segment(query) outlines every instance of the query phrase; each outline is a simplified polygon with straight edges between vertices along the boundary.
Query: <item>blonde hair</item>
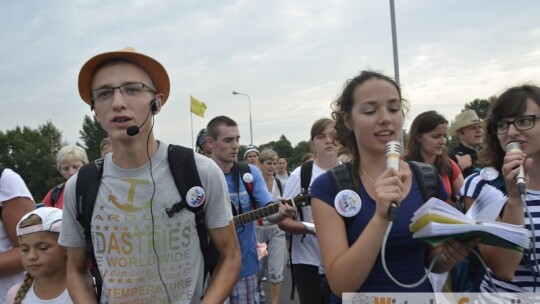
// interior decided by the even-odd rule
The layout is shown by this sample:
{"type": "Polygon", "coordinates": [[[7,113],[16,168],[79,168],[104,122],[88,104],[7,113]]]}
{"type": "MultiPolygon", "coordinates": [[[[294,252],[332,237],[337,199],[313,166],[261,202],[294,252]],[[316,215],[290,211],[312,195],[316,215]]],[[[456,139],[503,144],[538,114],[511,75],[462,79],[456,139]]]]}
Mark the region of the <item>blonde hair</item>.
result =
{"type": "MultiPolygon", "coordinates": [[[[21,304],[26,295],[28,291],[32,285],[35,279],[30,273],[26,272],[25,277],[22,283],[17,292],[16,296],[14,300],[14,304],[21,304]]],[[[41,225],[43,223],[41,217],[35,214],[33,214],[23,220],[18,224],[19,228],[23,228],[37,225],[41,225]]],[[[50,231],[46,231],[49,233],[53,233],[59,236],[59,233],[54,232],[50,231]]],[[[19,241],[20,239],[22,237],[19,237],[19,241]]]]}
{"type": "MultiPolygon", "coordinates": [[[[35,278],[33,277],[27,272],[25,276],[24,280],[21,285],[17,292],[14,302],[14,304],[20,304],[26,295],[29,289],[33,283],[35,278]]],[[[32,214],[27,218],[23,220],[19,224],[19,228],[23,228],[42,224],[42,219],[38,215],[32,214]]]]}
{"type": "Polygon", "coordinates": [[[261,164],[268,160],[275,161],[277,161],[278,157],[277,153],[272,149],[270,148],[266,148],[261,151],[259,157],[259,161],[261,164]]]}
{"type": "Polygon", "coordinates": [[[88,163],[88,158],[86,153],[84,149],[78,146],[65,146],[59,150],[57,154],[57,169],[60,170],[60,168],[61,164],[65,162],[80,161],[84,164],[88,163]]]}

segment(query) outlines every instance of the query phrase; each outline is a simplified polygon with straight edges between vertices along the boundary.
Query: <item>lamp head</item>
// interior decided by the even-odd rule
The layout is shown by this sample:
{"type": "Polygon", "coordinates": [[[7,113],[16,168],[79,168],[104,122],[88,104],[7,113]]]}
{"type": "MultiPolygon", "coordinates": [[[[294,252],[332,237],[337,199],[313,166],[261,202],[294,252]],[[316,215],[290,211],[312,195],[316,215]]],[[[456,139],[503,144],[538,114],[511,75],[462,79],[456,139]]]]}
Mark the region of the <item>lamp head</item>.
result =
{"type": "Polygon", "coordinates": [[[232,94],[235,95],[240,94],[238,92],[234,91],[233,90],[232,94]]]}

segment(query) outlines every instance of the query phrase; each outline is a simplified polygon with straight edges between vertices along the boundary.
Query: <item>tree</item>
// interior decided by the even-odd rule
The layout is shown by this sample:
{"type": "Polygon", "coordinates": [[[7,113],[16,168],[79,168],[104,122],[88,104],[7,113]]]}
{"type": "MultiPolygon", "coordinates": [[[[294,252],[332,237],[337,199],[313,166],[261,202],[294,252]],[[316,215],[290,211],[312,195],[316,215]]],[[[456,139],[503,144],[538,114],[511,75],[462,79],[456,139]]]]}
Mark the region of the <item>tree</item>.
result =
{"type": "Polygon", "coordinates": [[[28,127],[17,127],[13,130],[8,130],[4,133],[0,131],[0,161],[4,166],[12,169],[18,173],[25,181],[36,202],[41,201],[48,191],[55,185],[61,182],[62,178],[56,168],[56,154],[62,146],[61,138],[62,138],[61,132],[49,121],[44,125],[39,126],[37,130],[32,129],[28,127]]]}
{"type": "MultiPolygon", "coordinates": [[[[102,139],[108,136],[99,123],[95,117],[90,118],[90,116],[86,115],[83,120],[82,130],[79,130],[80,138],[84,143],[84,145],[81,145],[86,151],[89,160],[91,161],[100,158],[100,151],[99,147],[102,139]]],[[[76,144],[80,145],[79,143],[76,144]]]]}
{"type": "Polygon", "coordinates": [[[274,150],[278,155],[279,156],[285,156],[286,158],[290,157],[293,152],[293,148],[290,141],[286,138],[286,136],[282,134],[279,140],[277,141],[272,141],[266,144],[263,144],[259,146],[259,151],[261,151],[266,148],[270,148],[274,150]]]}
{"type": "Polygon", "coordinates": [[[463,112],[467,110],[474,110],[477,114],[480,119],[484,119],[486,118],[489,111],[490,103],[497,97],[493,96],[488,99],[476,99],[466,104],[465,105],[461,112],[463,112]]]}
{"type": "Polygon", "coordinates": [[[288,162],[288,169],[291,170],[302,164],[301,160],[305,153],[311,152],[311,148],[309,142],[305,141],[301,141],[295,146],[291,155],[287,160],[288,162]]]}

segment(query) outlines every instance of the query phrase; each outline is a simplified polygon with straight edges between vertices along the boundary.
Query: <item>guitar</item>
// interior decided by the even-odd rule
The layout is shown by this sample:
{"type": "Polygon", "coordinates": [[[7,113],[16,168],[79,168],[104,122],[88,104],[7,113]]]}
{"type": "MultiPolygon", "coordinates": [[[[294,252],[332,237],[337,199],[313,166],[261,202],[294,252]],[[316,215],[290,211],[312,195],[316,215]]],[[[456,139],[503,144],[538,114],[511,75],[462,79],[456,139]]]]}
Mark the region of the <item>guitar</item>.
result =
{"type": "MultiPolygon", "coordinates": [[[[233,217],[235,227],[237,227],[245,224],[276,213],[279,211],[279,203],[282,202],[277,202],[268,205],[264,207],[260,208],[244,213],[237,215],[233,217]]],[[[291,206],[295,207],[296,203],[300,203],[308,198],[308,194],[301,194],[301,195],[285,201],[285,203],[291,206]]]]}

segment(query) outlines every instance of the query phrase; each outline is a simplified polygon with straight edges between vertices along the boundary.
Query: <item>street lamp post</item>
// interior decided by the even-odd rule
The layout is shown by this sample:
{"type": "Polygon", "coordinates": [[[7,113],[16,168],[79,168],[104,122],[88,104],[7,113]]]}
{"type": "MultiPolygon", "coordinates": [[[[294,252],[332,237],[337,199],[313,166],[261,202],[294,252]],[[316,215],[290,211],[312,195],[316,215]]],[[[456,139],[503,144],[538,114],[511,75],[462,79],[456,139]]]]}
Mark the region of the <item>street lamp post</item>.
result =
{"type": "Polygon", "coordinates": [[[242,95],[247,97],[248,98],[249,112],[250,133],[250,141],[251,139],[250,145],[253,145],[253,137],[252,126],[252,122],[251,107],[250,96],[246,94],[234,91],[231,93],[234,95],[242,95]]]}
{"type": "Polygon", "coordinates": [[[398,86],[400,85],[399,66],[398,54],[397,37],[396,25],[395,16],[394,0],[390,0],[390,9],[391,19],[392,37],[393,53],[394,65],[394,69],[395,79],[398,86]]]}

